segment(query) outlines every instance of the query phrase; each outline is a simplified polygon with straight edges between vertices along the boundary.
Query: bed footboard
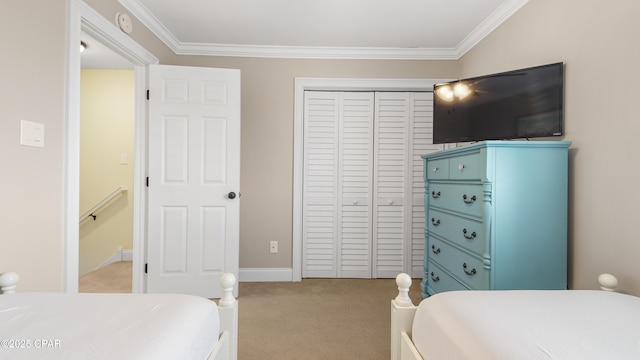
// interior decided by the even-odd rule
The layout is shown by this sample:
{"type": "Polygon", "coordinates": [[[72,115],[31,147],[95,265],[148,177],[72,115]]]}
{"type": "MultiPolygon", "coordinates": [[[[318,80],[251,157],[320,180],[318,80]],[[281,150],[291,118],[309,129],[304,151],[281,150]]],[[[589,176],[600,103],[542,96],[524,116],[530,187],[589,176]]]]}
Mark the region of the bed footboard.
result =
{"type": "Polygon", "coordinates": [[[219,340],[208,360],[237,360],[238,330],[238,302],[233,296],[233,290],[236,283],[236,279],[234,275],[230,273],[226,273],[221,276],[220,283],[223,291],[223,295],[219,301],[218,306],[220,321],[220,335],[219,340]]]}
{"type": "Polygon", "coordinates": [[[0,294],[7,294],[14,293],[18,282],[19,278],[18,274],[14,272],[9,272],[0,274],[0,294]]]}
{"type": "Polygon", "coordinates": [[[395,299],[391,301],[391,360],[421,359],[419,354],[411,342],[411,334],[414,316],[417,308],[412,302],[408,294],[412,281],[411,277],[405,273],[401,273],[396,278],[396,283],[398,287],[399,294],[395,299]]]}

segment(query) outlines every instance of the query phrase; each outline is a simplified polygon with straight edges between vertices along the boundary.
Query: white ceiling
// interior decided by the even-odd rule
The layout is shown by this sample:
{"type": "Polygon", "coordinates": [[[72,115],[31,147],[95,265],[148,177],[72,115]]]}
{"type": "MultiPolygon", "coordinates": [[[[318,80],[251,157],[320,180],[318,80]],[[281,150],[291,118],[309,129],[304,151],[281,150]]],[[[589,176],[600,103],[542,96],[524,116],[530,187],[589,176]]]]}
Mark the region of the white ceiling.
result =
{"type": "Polygon", "coordinates": [[[86,45],[85,51],[81,53],[81,67],[84,69],[132,69],[134,68],[133,64],[97,40],[82,31],[80,38],[86,45]]]}
{"type": "Polygon", "coordinates": [[[434,59],[457,59],[529,0],[180,0],[119,0],[128,10],[178,54],[196,54],[226,56],[321,58],[434,59]]]}
{"type": "MultiPolygon", "coordinates": [[[[132,16],[137,18],[177,54],[228,56],[353,59],[458,59],[478,42],[524,5],[529,0],[180,0],[118,0],[132,16]]],[[[82,55],[82,68],[132,69],[131,64],[86,34],[80,37],[90,46],[82,55]]]]}

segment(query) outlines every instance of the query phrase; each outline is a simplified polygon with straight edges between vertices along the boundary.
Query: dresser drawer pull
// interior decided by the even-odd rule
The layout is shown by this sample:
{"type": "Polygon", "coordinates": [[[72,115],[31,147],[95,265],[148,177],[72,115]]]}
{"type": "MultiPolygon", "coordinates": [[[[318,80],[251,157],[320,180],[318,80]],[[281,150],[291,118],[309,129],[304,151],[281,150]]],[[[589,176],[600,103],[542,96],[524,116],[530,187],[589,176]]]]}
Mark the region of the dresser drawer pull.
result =
{"type": "Polygon", "coordinates": [[[435,245],[432,245],[431,249],[433,253],[437,255],[438,254],[442,251],[440,250],[442,249],[438,248],[436,250],[435,245]]]}
{"type": "Polygon", "coordinates": [[[437,226],[440,225],[440,219],[436,220],[434,219],[436,218],[431,218],[431,222],[433,226],[437,226]]]}
{"type": "Polygon", "coordinates": [[[431,196],[432,194],[432,198],[438,198],[442,195],[441,194],[438,190],[437,194],[435,191],[432,191],[431,196]]]}
{"type": "Polygon", "coordinates": [[[439,276],[434,276],[434,274],[435,273],[431,272],[431,280],[434,282],[439,282],[440,278],[439,280],[439,276]]]}
{"type": "Polygon", "coordinates": [[[467,266],[468,267],[466,263],[463,263],[463,270],[467,275],[471,276],[476,274],[476,269],[474,268],[470,271],[467,270],[467,266]]]}
{"type": "Polygon", "coordinates": [[[470,204],[474,203],[477,199],[475,195],[473,195],[469,200],[468,197],[465,193],[463,196],[463,200],[466,204],[470,204]]]}
{"type": "Polygon", "coordinates": [[[459,164],[458,167],[459,170],[463,170],[465,167],[465,165],[463,164],[459,164]]]}
{"type": "Polygon", "coordinates": [[[462,230],[465,238],[469,240],[470,240],[474,239],[477,235],[475,231],[473,232],[469,235],[467,235],[468,232],[466,228],[462,230]]]}
{"type": "Polygon", "coordinates": [[[436,172],[440,169],[437,167],[433,167],[432,170],[434,172],[436,172]]]}

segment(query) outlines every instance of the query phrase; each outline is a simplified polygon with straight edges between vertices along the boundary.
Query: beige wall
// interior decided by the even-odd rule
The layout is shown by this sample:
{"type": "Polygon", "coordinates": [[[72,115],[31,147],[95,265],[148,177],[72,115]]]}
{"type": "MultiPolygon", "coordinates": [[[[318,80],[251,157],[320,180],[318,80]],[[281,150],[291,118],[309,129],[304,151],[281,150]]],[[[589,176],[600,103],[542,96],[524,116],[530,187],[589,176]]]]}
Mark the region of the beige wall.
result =
{"type": "Polygon", "coordinates": [[[24,281],[20,286],[21,291],[38,290],[53,291],[62,290],[63,257],[63,145],[65,94],[65,70],[66,5],[64,0],[41,1],[33,0],[9,0],[2,3],[0,27],[0,43],[4,52],[0,59],[0,153],[2,168],[0,180],[0,271],[18,271],[24,281]],[[27,147],[19,145],[20,129],[20,119],[41,123],[45,125],[44,148],[27,147]]]}
{"type": "Polygon", "coordinates": [[[80,192],[80,214],[84,214],[120,186],[125,186],[129,191],[114,199],[98,212],[95,220],[89,218],[80,224],[79,263],[79,274],[82,275],[96,268],[114,255],[118,248],[132,249],[133,213],[133,174],[135,95],[135,75],[133,70],[82,70],[81,75],[80,192]],[[126,164],[121,163],[122,154],[127,158],[126,164]]]}
{"type": "Polygon", "coordinates": [[[640,12],[640,2],[633,0],[609,2],[593,0],[531,0],[522,9],[461,59],[462,77],[470,76],[560,61],[566,62],[565,113],[566,139],[573,142],[570,152],[570,287],[578,289],[597,288],[597,274],[607,271],[618,276],[623,290],[640,296],[640,234],[638,230],[640,169],[636,144],[640,129],[638,112],[640,75],[640,49],[638,38],[640,27],[637,17],[640,12]]]}
{"type": "MultiPolygon", "coordinates": [[[[242,152],[241,267],[290,267],[293,134],[293,81],[295,77],[399,77],[418,78],[471,76],[558,61],[567,62],[566,115],[566,139],[572,141],[570,199],[571,283],[574,288],[596,288],[595,276],[604,270],[620,276],[623,288],[634,294],[640,294],[639,263],[634,260],[640,249],[635,222],[640,195],[635,186],[640,178],[633,145],[640,126],[633,108],[638,91],[631,87],[640,82],[637,14],[640,4],[633,0],[618,0],[615,6],[596,0],[532,0],[516,14],[458,62],[394,61],[325,61],[176,56],[135,19],[132,37],[166,64],[238,68],[242,71],[242,152]],[[280,240],[281,254],[268,256],[268,240],[280,240]]],[[[0,57],[1,78],[0,95],[0,151],[5,171],[0,181],[3,200],[0,204],[0,271],[15,270],[22,274],[21,290],[62,290],[63,260],[63,218],[65,51],[66,42],[65,1],[10,0],[3,4],[0,27],[0,42],[10,55],[0,57]],[[20,119],[45,123],[45,148],[37,149],[18,145],[20,119]]],[[[125,11],[115,0],[87,0],[89,4],[111,21],[117,11],[125,11]]]]}
{"type": "Polygon", "coordinates": [[[296,77],[365,78],[431,78],[456,77],[458,68],[455,61],[375,61],[265,59],[247,58],[202,57],[179,57],[179,65],[201,66],[240,69],[242,81],[241,181],[240,252],[240,268],[292,268],[292,245],[293,163],[294,81],[296,77]],[[279,254],[269,254],[269,241],[279,241],[279,254]]]}

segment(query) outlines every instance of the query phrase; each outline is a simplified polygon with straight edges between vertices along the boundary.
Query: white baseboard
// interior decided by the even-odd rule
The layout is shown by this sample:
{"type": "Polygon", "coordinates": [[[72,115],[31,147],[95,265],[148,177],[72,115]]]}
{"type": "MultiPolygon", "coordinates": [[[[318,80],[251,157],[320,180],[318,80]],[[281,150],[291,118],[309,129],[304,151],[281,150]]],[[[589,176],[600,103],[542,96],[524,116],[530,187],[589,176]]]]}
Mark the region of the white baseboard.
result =
{"type": "Polygon", "coordinates": [[[121,261],[132,261],[133,259],[133,250],[131,249],[122,249],[121,252],[121,261]]]}
{"type": "Polygon", "coordinates": [[[291,282],[293,278],[292,277],[292,268],[240,268],[239,271],[239,282],[291,282]]]}
{"type": "Polygon", "coordinates": [[[132,261],[133,257],[133,250],[131,249],[126,249],[118,248],[115,253],[115,254],[98,266],[95,270],[102,268],[112,263],[123,261],[132,261]]]}

